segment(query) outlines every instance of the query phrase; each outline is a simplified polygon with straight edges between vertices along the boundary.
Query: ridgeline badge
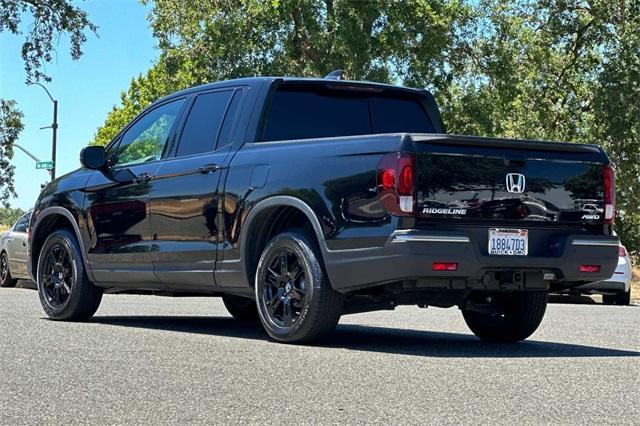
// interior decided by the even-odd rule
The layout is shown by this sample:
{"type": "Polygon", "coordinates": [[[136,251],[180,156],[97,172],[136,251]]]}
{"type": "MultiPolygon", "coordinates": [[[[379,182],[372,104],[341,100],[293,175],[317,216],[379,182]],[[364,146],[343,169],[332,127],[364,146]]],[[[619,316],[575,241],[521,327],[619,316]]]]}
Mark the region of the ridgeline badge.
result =
{"type": "Polygon", "coordinates": [[[468,209],[462,208],[433,208],[425,207],[422,211],[423,214],[432,214],[455,215],[465,215],[467,210],[468,209]]]}

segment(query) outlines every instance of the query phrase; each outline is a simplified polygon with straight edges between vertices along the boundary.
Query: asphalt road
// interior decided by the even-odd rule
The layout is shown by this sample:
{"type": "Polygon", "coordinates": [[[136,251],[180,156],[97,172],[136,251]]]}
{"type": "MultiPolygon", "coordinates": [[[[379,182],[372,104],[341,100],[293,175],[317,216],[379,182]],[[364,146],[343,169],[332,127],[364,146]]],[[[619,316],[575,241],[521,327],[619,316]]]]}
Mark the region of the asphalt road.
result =
{"type": "Polygon", "coordinates": [[[525,343],[505,346],[481,343],[469,333],[457,309],[401,307],[394,311],[345,316],[334,335],[321,346],[292,346],[269,342],[258,326],[242,324],[230,318],[218,298],[167,298],[144,296],[106,296],[94,320],[88,323],[62,323],[45,320],[35,291],[24,289],[0,289],[0,424],[63,424],[324,423],[550,424],[640,424],[640,307],[552,304],[540,329],[525,343]]]}

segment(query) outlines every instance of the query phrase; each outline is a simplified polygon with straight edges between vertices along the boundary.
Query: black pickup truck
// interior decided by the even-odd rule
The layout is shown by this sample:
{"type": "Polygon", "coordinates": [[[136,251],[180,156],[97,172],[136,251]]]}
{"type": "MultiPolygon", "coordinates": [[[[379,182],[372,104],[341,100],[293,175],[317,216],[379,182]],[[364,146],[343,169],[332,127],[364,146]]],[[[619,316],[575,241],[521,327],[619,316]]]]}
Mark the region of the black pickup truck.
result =
{"type": "Polygon", "coordinates": [[[615,213],[615,181],[606,154],[597,146],[447,135],[435,100],[428,91],[365,82],[292,78],[252,78],[214,83],[177,92],[150,105],[105,147],[85,147],[80,157],[83,167],[50,183],[41,193],[32,215],[29,238],[30,273],[37,282],[42,306],[51,319],[87,320],[97,311],[103,292],[221,296],[231,315],[242,320],[260,320],[271,338],[285,342],[310,341],[333,329],[342,314],[394,308],[398,305],[459,307],[471,331],[484,340],[513,342],[525,339],[536,330],[545,312],[548,292],[608,278],[618,262],[618,241],[612,230],[615,213]]]}

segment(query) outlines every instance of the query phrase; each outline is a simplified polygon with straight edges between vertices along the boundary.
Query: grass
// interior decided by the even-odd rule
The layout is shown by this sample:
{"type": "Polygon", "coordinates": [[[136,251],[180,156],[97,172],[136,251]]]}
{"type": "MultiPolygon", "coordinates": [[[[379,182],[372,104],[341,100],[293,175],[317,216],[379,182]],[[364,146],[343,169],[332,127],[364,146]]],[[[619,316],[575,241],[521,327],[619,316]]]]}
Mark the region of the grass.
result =
{"type": "Polygon", "coordinates": [[[633,270],[631,288],[631,298],[640,300],[640,268],[638,267],[634,267],[633,270]]]}

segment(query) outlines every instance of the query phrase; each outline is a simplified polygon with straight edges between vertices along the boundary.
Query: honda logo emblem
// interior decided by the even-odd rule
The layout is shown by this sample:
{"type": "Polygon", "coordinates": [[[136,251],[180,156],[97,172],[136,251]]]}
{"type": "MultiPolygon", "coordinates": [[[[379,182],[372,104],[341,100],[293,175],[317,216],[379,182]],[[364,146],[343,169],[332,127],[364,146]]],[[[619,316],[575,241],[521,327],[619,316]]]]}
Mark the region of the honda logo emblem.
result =
{"type": "Polygon", "coordinates": [[[506,187],[508,192],[515,193],[523,193],[525,190],[525,177],[523,174],[515,173],[508,173],[506,176],[506,187]]]}

